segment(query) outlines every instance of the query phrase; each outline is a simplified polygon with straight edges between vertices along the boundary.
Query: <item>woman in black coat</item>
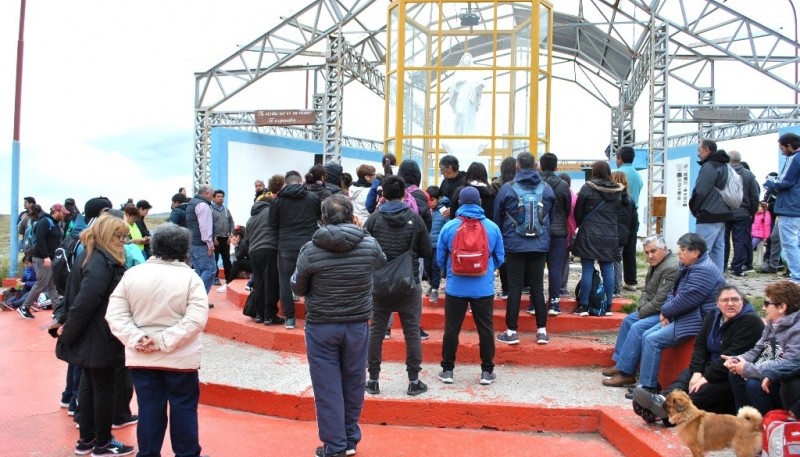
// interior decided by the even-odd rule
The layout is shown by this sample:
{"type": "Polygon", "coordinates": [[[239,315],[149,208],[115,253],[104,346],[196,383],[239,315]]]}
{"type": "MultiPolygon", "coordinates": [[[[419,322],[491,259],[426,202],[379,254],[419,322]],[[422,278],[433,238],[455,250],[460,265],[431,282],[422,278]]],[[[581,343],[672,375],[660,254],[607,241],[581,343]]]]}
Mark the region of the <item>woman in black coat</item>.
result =
{"type": "Polygon", "coordinates": [[[488,174],[484,165],[478,161],[471,163],[466,172],[464,186],[458,187],[454,193],[454,197],[450,209],[452,218],[455,218],[458,209],[460,205],[458,197],[462,189],[467,186],[474,187],[478,190],[481,200],[481,206],[487,219],[493,219],[494,211],[494,202],[497,192],[496,188],[488,182],[488,174]]]}
{"type": "Polygon", "coordinates": [[[105,216],[99,219],[80,235],[85,249],[77,258],[75,264],[81,266],[70,275],[65,294],[69,311],[64,325],[58,329],[57,357],[82,368],[82,380],[78,400],[81,410],[79,420],[80,438],[76,445],[76,453],[80,454],[117,455],[129,455],[134,449],[116,441],[111,434],[114,399],[115,369],[125,364],[124,347],[112,334],[105,318],[109,297],[125,271],[125,240],[130,231],[126,223],[118,218],[105,216]]]}

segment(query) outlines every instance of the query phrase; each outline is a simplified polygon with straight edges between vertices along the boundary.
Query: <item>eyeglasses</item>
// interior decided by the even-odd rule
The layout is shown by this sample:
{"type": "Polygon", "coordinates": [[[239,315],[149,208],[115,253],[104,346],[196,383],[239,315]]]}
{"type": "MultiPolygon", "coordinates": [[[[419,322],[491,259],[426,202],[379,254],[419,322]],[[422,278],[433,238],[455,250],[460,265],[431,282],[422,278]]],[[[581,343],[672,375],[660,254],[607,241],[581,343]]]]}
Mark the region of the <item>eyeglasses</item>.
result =
{"type": "Polygon", "coordinates": [[[743,300],[739,297],[727,297],[725,298],[720,298],[717,300],[721,303],[739,303],[743,300]]]}
{"type": "Polygon", "coordinates": [[[127,235],[123,234],[117,234],[119,235],[115,235],[115,236],[118,240],[123,242],[126,241],[127,237],[127,235]]]}
{"type": "Polygon", "coordinates": [[[763,304],[765,308],[770,305],[777,306],[777,303],[767,299],[765,299],[763,303],[763,304]]]}

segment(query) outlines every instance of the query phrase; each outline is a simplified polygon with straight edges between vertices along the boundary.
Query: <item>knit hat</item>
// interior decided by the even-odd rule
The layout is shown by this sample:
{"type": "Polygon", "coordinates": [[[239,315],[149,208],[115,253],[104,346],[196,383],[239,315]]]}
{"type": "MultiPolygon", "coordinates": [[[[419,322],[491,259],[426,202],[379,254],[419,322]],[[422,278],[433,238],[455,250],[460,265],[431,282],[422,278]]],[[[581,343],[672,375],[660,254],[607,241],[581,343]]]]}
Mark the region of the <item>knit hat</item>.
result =
{"type": "Polygon", "coordinates": [[[479,192],[475,187],[470,186],[466,186],[459,192],[459,204],[470,204],[470,203],[479,205],[481,204],[481,200],[479,192]]]}

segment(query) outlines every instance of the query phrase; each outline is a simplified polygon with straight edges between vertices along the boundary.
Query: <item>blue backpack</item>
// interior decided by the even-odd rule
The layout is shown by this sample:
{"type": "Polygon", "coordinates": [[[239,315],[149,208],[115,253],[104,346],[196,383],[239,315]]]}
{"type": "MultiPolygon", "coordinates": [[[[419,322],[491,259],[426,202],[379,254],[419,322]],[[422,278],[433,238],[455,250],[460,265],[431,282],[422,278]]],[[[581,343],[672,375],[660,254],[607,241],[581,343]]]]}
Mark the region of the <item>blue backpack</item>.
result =
{"type": "MultiPolygon", "coordinates": [[[[611,305],[607,300],[602,279],[599,271],[595,268],[593,271],[592,277],[591,288],[589,292],[589,298],[587,306],[589,315],[594,316],[605,316],[609,314],[611,305]]],[[[580,297],[581,287],[581,282],[579,281],[576,287],[575,294],[576,297],[580,297]]]]}
{"type": "Polygon", "coordinates": [[[512,181],[511,187],[517,195],[518,199],[517,213],[512,219],[515,225],[515,230],[520,236],[528,238],[540,236],[543,233],[548,215],[545,214],[542,199],[545,186],[544,182],[540,182],[536,187],[521,186],[518,182],[512,181]]]}

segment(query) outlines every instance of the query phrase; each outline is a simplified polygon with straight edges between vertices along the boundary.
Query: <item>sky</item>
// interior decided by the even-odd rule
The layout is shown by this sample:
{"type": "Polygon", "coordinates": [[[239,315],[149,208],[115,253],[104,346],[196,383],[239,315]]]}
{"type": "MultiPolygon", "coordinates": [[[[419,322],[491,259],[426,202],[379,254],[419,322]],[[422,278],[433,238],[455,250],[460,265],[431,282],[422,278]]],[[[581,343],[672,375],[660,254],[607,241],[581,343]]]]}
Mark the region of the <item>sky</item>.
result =
{"type": "MultiPolygon", "coordinates": [[[[31,194],[45,207],[71,196],[81,203],[97,194],[109,197],[117,206],[128,198],[149,200],[155,213],[168,211],[170,198],[179,188],[192,186],[194,73],[204,71],[277,24],[303,1],[285,2],[254,0],[186,0],[125,2],[40,0],[27,2],[25,27],[21,149],[20,198],[31,194]]],[[[552,146],[560,157],[571,159],[601,159],[607,141],[608,111],[573,85],[556,84],[553,95],[554,114],[552,146]]],[[[14,97],[14,76],[19,20],[19,0],[0,1],[0,187],[0,213],[9,213],[10,178],[14,97]]],[[[294,95],[282,101],[262,101],[251,109],[303,108],[303,83],[284,78],[277,89],[294,95]]],[[[767,0],[771,7],[752,11],[767,25],[777,29],[791,26],[788,3],[780,0],[767,0]]],[[[776,151],[775,136],[735,142],[744,155],[776,151]]],[[[721,92],[718,103],[736,103],[735,87],[726,100],[721,92]]],[[[366,136],[348,126],[345,117],[345,135],[366,136]]],[[[747,0],[728,0],[732,6],[747,5],[747,0]]]]}

